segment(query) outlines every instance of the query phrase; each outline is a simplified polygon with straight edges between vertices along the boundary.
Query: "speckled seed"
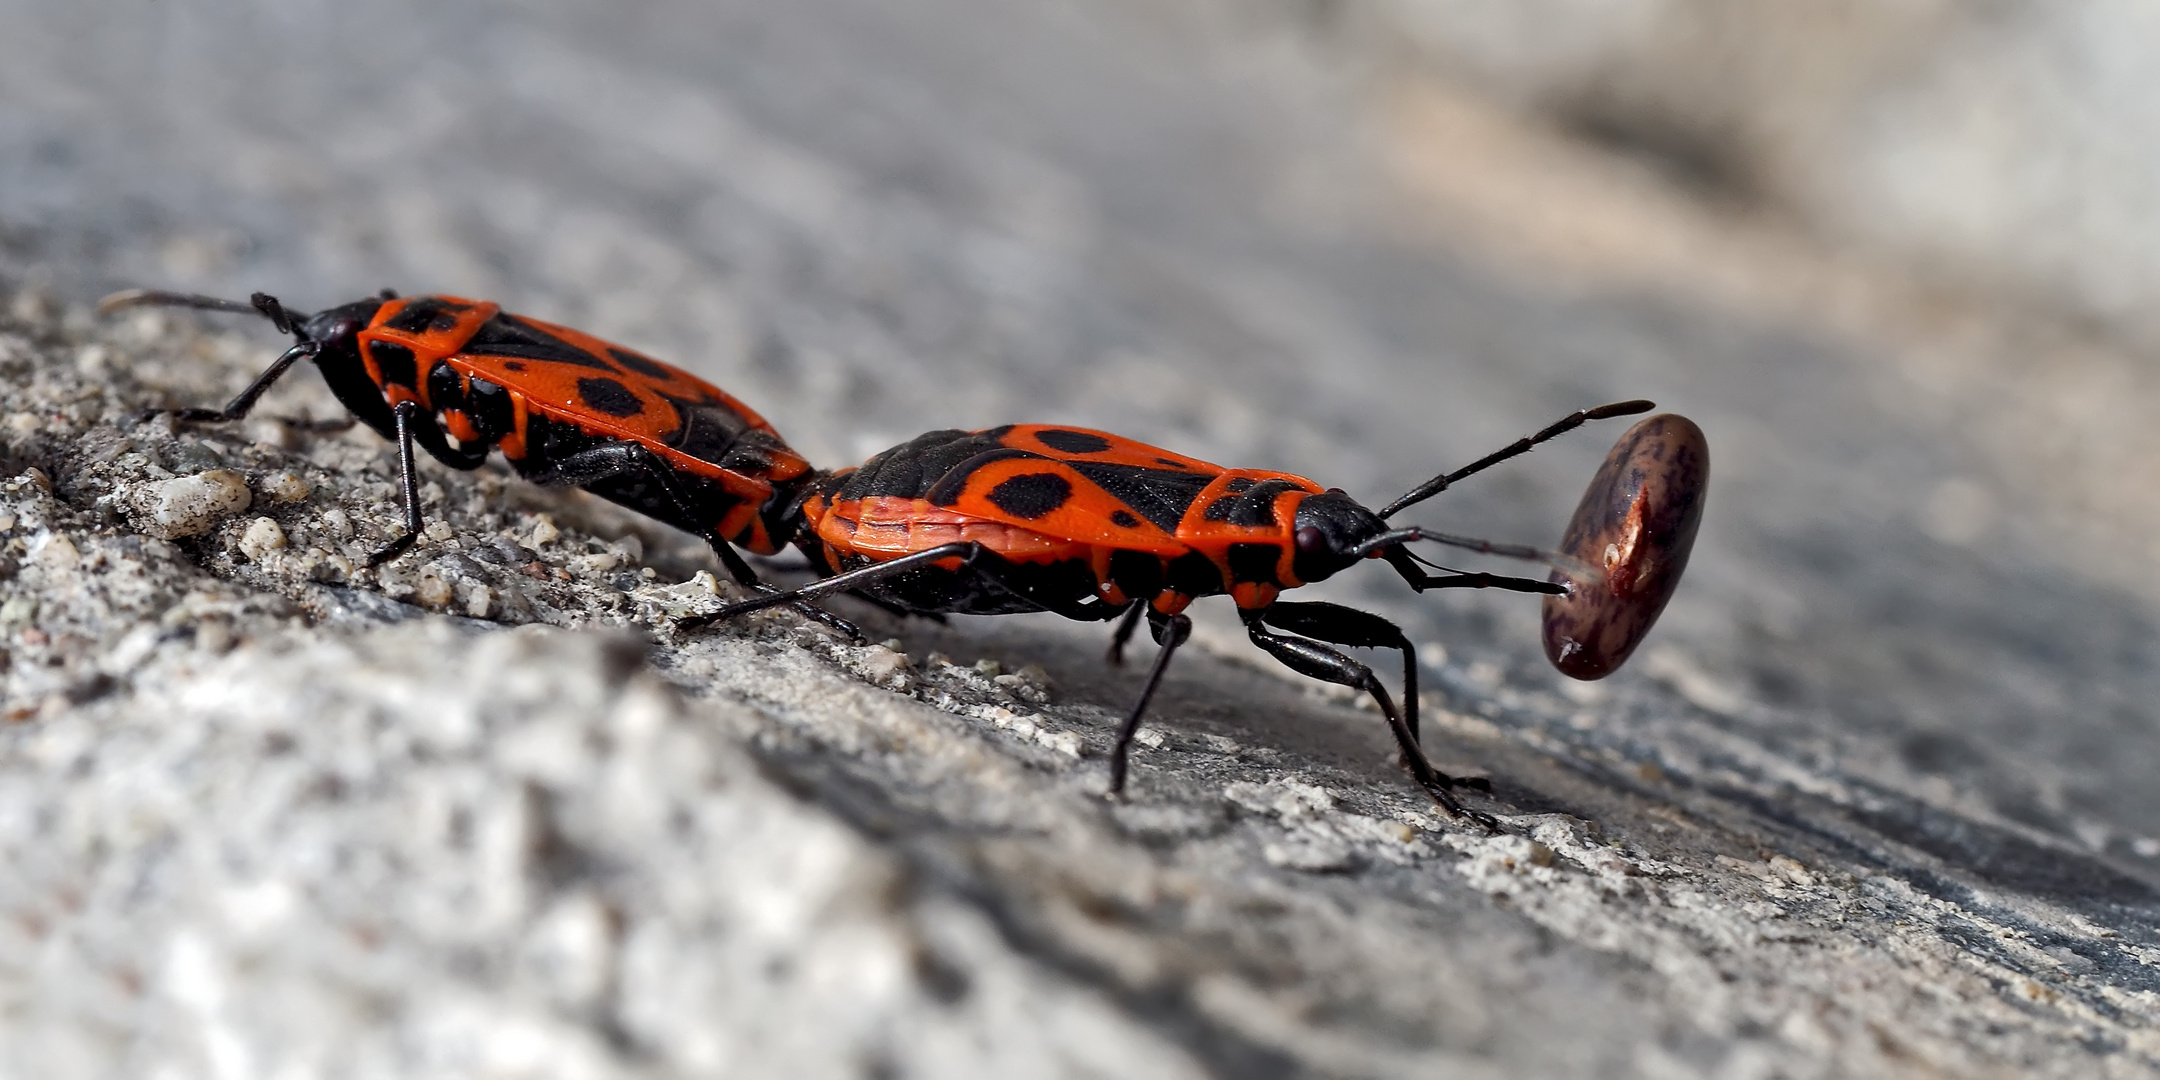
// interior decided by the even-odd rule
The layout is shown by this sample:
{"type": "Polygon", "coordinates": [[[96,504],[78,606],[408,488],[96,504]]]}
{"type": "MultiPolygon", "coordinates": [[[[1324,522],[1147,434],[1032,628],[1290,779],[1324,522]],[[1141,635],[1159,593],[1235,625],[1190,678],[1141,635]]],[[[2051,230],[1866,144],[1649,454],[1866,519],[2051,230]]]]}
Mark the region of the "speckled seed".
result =
{"type": "Polygon", "coordinates": [[[1618,669],[1648,633],[1676,589],[1690,554],[1706,501],[1709,462],[1706,438],[1696,424],[1676,414],[1661,414],[1641,420],[1619,439],[1590,483],[1563,537],[1560,552],[1602,569],[1603,581],[1579,581],[1556,571],[1551,580],[1569,586],[1569,594],[1544,598],[1543,639],[1548,658],[1563,674],[1592,681],[1618,669]]]}

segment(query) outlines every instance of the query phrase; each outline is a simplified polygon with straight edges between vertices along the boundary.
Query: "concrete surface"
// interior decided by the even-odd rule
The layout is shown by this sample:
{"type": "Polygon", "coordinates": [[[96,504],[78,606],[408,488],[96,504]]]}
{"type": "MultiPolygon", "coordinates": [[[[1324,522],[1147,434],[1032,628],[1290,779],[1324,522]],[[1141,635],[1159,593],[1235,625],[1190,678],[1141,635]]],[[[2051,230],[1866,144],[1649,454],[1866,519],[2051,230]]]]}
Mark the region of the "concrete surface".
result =
{"type": "Polygon", "coordinates": [[[2160,326],[2150,315],[2160,290],[2160,199],[2152,182],[2160,154],[2153,121],[2160,97],[2150,58],[2160,43],[2160,19],[2139,0],[1915,0],[1794,4],[1774,0],[1382,0],[1369,4],[1323,6],[1320,22],[1355,52],[1388,54],[1484,91],[1657,166],[1712,198],[1756,202],[1968,288],[2047,300],[2133,327],[2149,343],[2160,326]]]}
{"type": "MultiPolygon", "coordinates": [[[[7,718],[0,736],[0,1075],[1738,1076],[2148,1075],[2160,1059],[2160,808],[2149,741],[2155,718],[2151,377],[2127,347],[2085,323],[1913,281],[1406,68],[1357,62],[1286,8],[826,1],[789,5],[155,5],[124,21],[56,2],[0,5],[0,175],[7,718]],[[1439,821],[1397,772],[1378,717],[1257,657],[1216,610],[1164,691],[1125,806],[1099,800],[1110,727],[1139,677],[1100,665],[1101,632],[1046,618],[904,623],[842,603],[888,645],[846,645],[784,613],[685,638],[666,619],[713,601],[698,545],[576,494],[429,468],[430,542],[380,575],[353,565],[396,521],[392,457],[367,432],[315,437],[274,418],[335,413],[304,372],[233,431],[128,422],[146,404],[221,401],[274,354],[266,328],[153,313],[98,323],[86,306],[104,288],[147,284],[329,304],[382,286],[479,294],[682,361],[755,404],[817,461],[846,462],[928,427],[1048,419],[1109,427],[1213,459],[1292,469],[1382,499],[1578,406],[1643,395],[1699,421],[1719,477],[1688,583],[1632,668],[1599,685],[1566,684],[1544,667],[1523,597],[1411,596],[1372,573],[1318,591],[1388,613],[1424,643],[1436,759],[1492,778],[1498,836],[1439,821]]],[[[1424,520],[1510,540],[1552,537],[1615,428],[1557,444],[1432,504],[1424,520]]]]}

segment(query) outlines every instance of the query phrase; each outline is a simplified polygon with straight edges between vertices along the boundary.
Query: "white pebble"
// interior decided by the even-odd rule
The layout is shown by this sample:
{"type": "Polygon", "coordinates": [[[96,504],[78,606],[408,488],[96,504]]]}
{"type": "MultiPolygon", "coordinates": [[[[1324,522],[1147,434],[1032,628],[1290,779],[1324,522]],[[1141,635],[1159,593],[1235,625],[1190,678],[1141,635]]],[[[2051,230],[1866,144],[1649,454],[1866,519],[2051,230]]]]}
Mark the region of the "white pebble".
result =
{"type": "Polygon", "coordinates": [[[193,476],[181,477],[153,485],[149,489],[149,533],[161,539],[173,539],[201,534],[212,528],[218,520],[246,509],[253,499],[244,477],[232,470],[214,469],[193,476]]]}
{"type": "Polygon", "coordinates": [[[306,499],[311,491],[310,485],[301,477],[290,471],[279,471],[264,478],[261,483],[262,494],[275,503],[293,503],[306,499]]]}
{"type": "Polygon", "coordinates": [[[352,538],[353,528],[349,517],[343,509],[333,507],[323,512],[319,519],[320,527],[333,537],[342,540],[352,538]]]}
{"type": "Polygon", "coordinates": [[[37,557],[38,562],[48,569],[56,571],[70,570],[76,567],[80,560],[80,552],[76,545],[64,534],[54,534],[39,551],[37,557]]]}
{"type": "Polygon", "coordinates": [[[447,608],[454,596],[453,587],[442,578],[432,573],[424,573],[415,584],[415,594],[420,603],[430,608],[437,609],[447,608]]]}
{"type": "Polygon", "coordinates": [[[866,679],[875,684],[895,687],[908,680],[908,658],[903,654],[881,645],[865,648],[856,670],[866,679]]]}
{"type": "Polygon", "coordinates": [[[606,573],[614,570],[620,561],[620,557],[612,551],[608,551],[574,557],[570,561],[570,567],[573,573],[584,576],[606,573]]]}
{"type": "Polygon", "coordinates": [[[1038,742],[1052,750],[1073,758],[1080,758],[1082,749],[1082,744],[1077,736],[1070,731],[1038,734],[1038,742]]]}
{"type": "Polygon", "coordinates": [[[284,548],[287,544],[287,538],[278,523],[267,517],[257,517],[246,529],[239,542],[239,549],[250,561],[260,562],[269,552],[284,548]]]}

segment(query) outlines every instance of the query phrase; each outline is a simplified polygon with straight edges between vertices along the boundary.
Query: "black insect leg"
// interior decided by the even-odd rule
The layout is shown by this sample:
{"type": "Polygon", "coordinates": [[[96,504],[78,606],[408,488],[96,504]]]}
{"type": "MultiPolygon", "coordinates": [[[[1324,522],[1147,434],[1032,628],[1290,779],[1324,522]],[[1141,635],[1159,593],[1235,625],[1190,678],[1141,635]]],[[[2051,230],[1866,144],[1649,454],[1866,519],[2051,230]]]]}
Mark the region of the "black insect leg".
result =
{"type": "Polygon", "coordinates": [[[813,582],[792,590],[771,592],[763,596],[726,605],[716,611],[677,620],[677,629],[690,630],[784,604],[791,605],[838,593],[845,593],[949,559],[958,558],[966,565],[972,565],[984,549],[976,542],[956,542],[924,550],[813,582]]]}
{"type": "MultiPolygon", "coordinates": [[[[685,520],[696,521],[698,515],[692,501],[662,460],[646,446],[631,442],[614,442],[588,448],[525,471],[525,478],[544,485],[586,486],[610,480],[636,478],[652,484],[665,494],[685,520]]],[[[743,587],[770,595],[779,591],[763,583],[731,544],[717,533],[707,530],[699,534],[731,577],[743,587]]],[[[862,633],[853,623],[807,603],[793,604],[798,611],[860,642],[862,633]]]]}
{"type": "Polygon", "coordinates": [[[1260,620],[1273,628],[1338,645],[1368,648],[1386,648],[1399,650],[1403,660],[1403,709],[1405,721],[1413,741],[1420,739],[1418,678],[1414,648],[1400,628],[1379,616],[1328,602],[1278,602],[1260,612],[1260,620]]]}
{"type": "Polygon", "coordinates": [[[1566,587],[1549,581],[1484,573],[1455,573],[1439,576],[1426,574],[1402,547],[1382,548],[1382,556],[1417,592],[1445,588],[1492,588],[1500,590],[1553,595],[1566,595],[1566,587]]]}
{"type": "Polygon", "coordinates": [[[421,409],[417,402],[405,401],[394,408],[395,429],[399,458],[407,529],[403,535],[372,555],[367,562],[368,567],[380,566],[411,548],[416,541],[423,527],[423,522],[414,448],[414,421],[421,409]]]}
{"type": "Polygon", "coordinates": [[[1130,603],[1120,620],[1107,651],[1105,659],[1108,665],[1115,667],[1122,666],[1124,650],[1135,632],[1139,621],[1147,606],[1145,601],[1136,600],[1130,603]]]}
{"type": "MultiPolygon", "coordinates": [[[[1161,681],[1177,648],[1189,638],[1192,626],[1190,618],[1183,614],[1164,616],[1149,607],[1147,611],[1151,632],[1161,647],[1140,695],[1120,727],[1111,753],[1109,794],[1115,796],[1122,792],[1127,774],[1129,749],[1151,698],[1161,681]]],[[[1135,610],[1145,605],[1135,604],[1135,610]]]]}
{"type": "MultiPolygon", "coordinates": [[[[777,595],[780,590],[759,580],[755,572],[731,545],[714,534],[706,533],[704,538],[735,581],[746,588],[762,594],[777,595]]],[[[840,632],[855,642],[864,641],[864,635],[854,623],[808,602],[797,602],[790,605],[797,612],[840,632]]]]}
{"type": "MultiPolygon", "coordinates": [[[[914,610],[899,603],[873,595],[858,592],[850,595],[856,600],[877,607],[898,619],[921,619],[942,625],[947,622],[946,616],[940,612],[914,610]]],[[[772,568],[785,574],[805,574],[822,577],[826,572],[817,564],[806,559],[802,562],[776,566],[772,568]]]]}
{"type": "Polygon", "coordinates": [[[1426,793],[1451,814],[1476,821],[1489,829],[1497,828],[1497,822],[1488,815],[1466,809],[1454,797],[1451,790],[1462,783],[1435,769],[1423,755],[1405,719],[1370,668],[1321,642],[1272,633],[1263,625],[1261,613],[1243,613],[1250,639],[1286,666],[1312,678],[1364,690],[1373,697],[1387,719],[1396,738],[1403,763],[1426,793]]]}
{"type": "Polygon", "coordinates": [[[298,343],[282,354],[246,388],[220,411],[200,407],[150,410],[140,414],[140,420],[162,415],[169,415],[182,422],[229,422],[244,419],[267,390],[300,359],[314,357],[321,348],[320,344],[312,341],[298,343]]]}

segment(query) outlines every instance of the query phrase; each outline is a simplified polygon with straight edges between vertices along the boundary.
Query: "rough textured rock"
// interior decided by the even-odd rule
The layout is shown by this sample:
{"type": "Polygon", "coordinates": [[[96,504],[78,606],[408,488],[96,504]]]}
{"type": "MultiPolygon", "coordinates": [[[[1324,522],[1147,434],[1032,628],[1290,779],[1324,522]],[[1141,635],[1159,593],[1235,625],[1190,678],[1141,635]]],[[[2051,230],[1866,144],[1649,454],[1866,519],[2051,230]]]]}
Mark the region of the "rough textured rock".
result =
{"type": "MultiPolygon", "coordinates": [[[[1303,27],[1201,6],[820,2],[785,5],[411,5],[259,13],[241,4],[157,5],[141,24],[18,5],[0,48],[0,269],[0,648],[0,1074],[342,1075],[2141,1076],[2160,1063],[2160,795],[2150,786],[2156,686],[2151,541],[2149,382],[2132,351],[2086,328],[1962,301],[1701,203],[1646,171],[1429,84],[1339,67],[1303,27]],[[1430,747],[1447,769],[1491,777],[1499,834],[1440,821],[1402,777],[1374,713],[1268,665],[1212,610],[1159,700],[1124,804],[1099,798],[1110,731],[1140,675],[1102,667],[1100,633],[1049,619],[905,623],[842,601],[879,644],[848,644],[784,611],[692,636],[669,625],[724,593],[698,544],[576,493],[427,467],[428,539],[379,573],[359,563],[399,525],[393,455],[370,432],[312,433],[335,403],[302,372],[245,424],[176,426],[141,409],[223,401],[274,355],[264,328],[150,311],[100,323],[87,301],[118,284],[276,292],[307,308],[389,285],[486,295],[681,360],[744,396],[822,463],[849,460],[931,426],[1043,419],[1108,426],[1214,459],[1290,468],[1382,498],[1585,403],[1646,395],[1703,423],[1720,471],[1688,581],[1633,666],[1595,687],[1561,681],[1537,654],[1537,606],[1519,597],[1421,597],[1354,575],[1318,591],[1389,614],[1423,644],[1430,747]],[[163,491],[223,492],[161,522],[163,491]],[[368,49],[386,23],[432,29],[368,49]]],[[[1551,542],[1613,430],[1552,446],[1431,506],[1451,530],[1551,542]]]]}

